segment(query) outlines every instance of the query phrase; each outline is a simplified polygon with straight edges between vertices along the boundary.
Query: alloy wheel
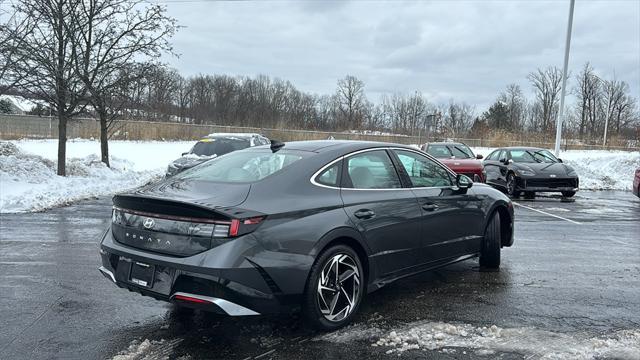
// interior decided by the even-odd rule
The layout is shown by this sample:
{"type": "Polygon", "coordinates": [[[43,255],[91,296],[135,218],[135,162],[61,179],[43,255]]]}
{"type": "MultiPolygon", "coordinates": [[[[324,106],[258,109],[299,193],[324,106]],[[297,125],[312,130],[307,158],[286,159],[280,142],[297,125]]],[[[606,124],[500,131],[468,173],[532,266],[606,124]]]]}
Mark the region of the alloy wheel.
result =
{"type": "Polygon", "coordinates": [[[509,195],[514,195],[515,193],[515,180],[513,176],[514,175],[509,175],[508,179],[507,180],[507,191],[509,195]]]}
{"type": "Polygon", "coordinates": [[[334,322],[338,322],[343,320],[353,312],[357,305],[360,295],[360,273],[357,265],[354,259],[350,256],[343,253],[338,253],[326,262],[318,279],[317,292],[317,299],[320,311],[327,320],[334,322]]]}

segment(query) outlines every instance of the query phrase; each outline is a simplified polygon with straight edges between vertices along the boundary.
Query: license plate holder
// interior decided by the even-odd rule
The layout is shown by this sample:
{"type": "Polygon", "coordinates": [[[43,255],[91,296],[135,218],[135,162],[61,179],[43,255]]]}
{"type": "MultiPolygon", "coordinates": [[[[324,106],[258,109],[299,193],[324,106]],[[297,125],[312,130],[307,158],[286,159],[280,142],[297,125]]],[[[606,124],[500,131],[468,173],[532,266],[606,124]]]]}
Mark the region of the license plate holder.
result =
{"type": "Polygon", "coordinates": [[[130,282],[143,287],[148,288],[152,288],[153,284],[155,272],[155,266],[148,264],[135,261],[131,261],[131,269],[129,279],[130,282]]]}

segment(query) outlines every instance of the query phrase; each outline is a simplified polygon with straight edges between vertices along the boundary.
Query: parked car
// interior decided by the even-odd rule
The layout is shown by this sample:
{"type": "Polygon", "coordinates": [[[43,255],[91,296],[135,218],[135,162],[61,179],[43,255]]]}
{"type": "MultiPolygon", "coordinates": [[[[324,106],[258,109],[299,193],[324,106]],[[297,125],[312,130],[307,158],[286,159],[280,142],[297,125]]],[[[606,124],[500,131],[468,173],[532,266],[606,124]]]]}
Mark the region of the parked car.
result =
{"type": "Polygon", "coordinates": [[[433,156],[446,165],[452,170],[458,174],[463,174],[474,180],[474,182],[485,182],[486,176],[483,163],[479,160],[483,158],[481,154],[475,155],[471,149],[463,143],[447,142],[439,142],[437,143],[428,143],[421,146],[421,149],[433,156]]]}
{"type": "Polygon", "coordinates": [[[171,162],[168,167],[166,172],[166,176],[172,176],[182,171],[195,166],[213,158],[238,150],[254,146],[267,145],[271,142],[269,139],[259,134],[249,133],[213,133],[201,139],[192,147],[190,151],[183,153],[181,157],[171,162]]]}
{"type": "Polygon", "coordinates": [[[633,191],[639,198],[640,196],[640,168],[637,168],[635,172],[635,176],[633,184],[633,191]]]}
{"type": "Polygon", "coordinates": [[[563,163],[561,159],[557,158],[548,150],[530,147],[508,147],[496,149],[488,155],[484,162],[485,169],[487,176],[487,183],[506,192],[509,196],[518,197],[523,191],[527,197],[534,197],[536,192],[560,192],[565,197],[573,197],[579,188],[579,177],[573,168],[563,163]]]}
{"type": "Polygon", "coordinates": [[[500,249],[513,243],[513,205],[504,194],[483,184],[474,184],[467,176],[455,174],[431,156],[409,146],[384,143],[322,140],[273,144],[236,151],[135,191],[114,196],[112,223],[102,237],[100,248],[102,264],[99,270],[117,286],[162,300],[233,316],[288,312],[292,309],[301,309],[306,319],[318,328],[332,330],[350,322],[366,294],[402,277],[478,256],[482,267],[495,270],[500,264],[500,249]]]}

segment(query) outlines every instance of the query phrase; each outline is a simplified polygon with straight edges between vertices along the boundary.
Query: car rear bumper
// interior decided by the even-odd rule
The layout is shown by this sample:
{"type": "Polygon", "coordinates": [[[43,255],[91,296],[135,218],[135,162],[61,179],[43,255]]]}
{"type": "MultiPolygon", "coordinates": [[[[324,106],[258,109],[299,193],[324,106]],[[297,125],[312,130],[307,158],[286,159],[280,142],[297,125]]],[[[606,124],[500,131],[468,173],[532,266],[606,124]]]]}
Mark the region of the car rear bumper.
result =
{"type": "Polygon", "coordinates": [[[307,256],[274,252],[264,249],[254,237],[250,235],[238,238],[228,243],[193,256],[185,257],[178,257],[145,251],[127,246],[114,241],[110,230],[105,233],[100,248],[102,265],[98,269],[105,277],[119,287],[160,300],[231,316],[236,316],[291,312],[299,308],[309,270],[312,264],[312,258],[307,256]],[[133,268],[140,265],[151,268],[153,273],[149,281],[141,281],[133,277],[133,268]]]}

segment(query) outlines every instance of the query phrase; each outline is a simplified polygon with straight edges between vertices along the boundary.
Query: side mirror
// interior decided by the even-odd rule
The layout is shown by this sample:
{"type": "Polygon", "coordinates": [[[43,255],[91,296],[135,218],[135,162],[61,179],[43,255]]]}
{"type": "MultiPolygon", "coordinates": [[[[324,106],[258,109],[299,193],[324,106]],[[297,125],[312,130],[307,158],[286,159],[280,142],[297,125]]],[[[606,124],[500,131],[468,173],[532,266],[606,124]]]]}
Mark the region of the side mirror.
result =
{"type": "Polygon", "coordinates": [[[558,158],[558,162],[561,163],[563,163],[562,159],[558,158]]]}
{"type": "Polygon", "coordinates": [[[473,180],[467,176],[462,174],[458,174],[456,177],[456,184],[458,188],[463,189],[467,189],[471,188],[473,184],[473,180]]]}
{"type": "Polygon", "coordinates": [[[504,158],[499,160],[501,161],[500,162],[504,164],[504,165],[508,165],[514,162],[513,161],[512,159],[508,159],[508,160],[504,158]]]}
{"type": "Polygon", "coordinates": [[[483,159],[483,155],[479,154],[477,154],[476,157],[476,159],[481,160],[479,159],[483,159]]]}
{"type": "Polygon", "coordinates": [[[188,152],[184,152],[180,155],[184,156],[190,153],[188,152]]]}

